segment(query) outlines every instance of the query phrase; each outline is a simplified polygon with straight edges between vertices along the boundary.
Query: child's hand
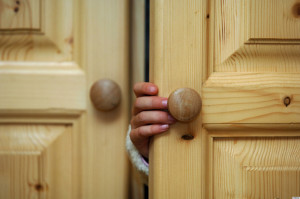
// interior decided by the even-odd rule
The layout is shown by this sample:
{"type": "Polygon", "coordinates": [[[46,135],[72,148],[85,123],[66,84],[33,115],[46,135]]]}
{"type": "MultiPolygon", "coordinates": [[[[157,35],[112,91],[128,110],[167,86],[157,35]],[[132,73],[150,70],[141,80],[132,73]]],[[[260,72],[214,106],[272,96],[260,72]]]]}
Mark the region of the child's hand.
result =
{"type": "Polygon", "coordinates": [[[167,98],[159,97],[157,96],[158,92],[158,87],[152,83],[148,83],[142,82],[134,85],[134,92],[136,96],[136,100],[133,107],[131,126],[130,139],[142,156],[148,158],[149,152],[149,139],[151,136],[159,134],[168,130],[170,124],[177,122],[167,111],[166,113],[167,105],[167,98]]]}

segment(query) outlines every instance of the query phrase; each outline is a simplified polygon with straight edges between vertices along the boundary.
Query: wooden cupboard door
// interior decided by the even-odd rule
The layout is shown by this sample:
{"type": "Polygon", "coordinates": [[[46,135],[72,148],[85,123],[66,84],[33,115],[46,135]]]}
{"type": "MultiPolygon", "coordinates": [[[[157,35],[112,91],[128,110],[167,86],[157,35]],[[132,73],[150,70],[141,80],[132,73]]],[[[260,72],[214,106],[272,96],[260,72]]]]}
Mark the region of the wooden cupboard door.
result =
{"type": "Polygon", "coordinates": [[[176,123],[167,133],[155,137],[151,143],[150,162],[150,198],[226,198],[230,199],[291,198],[300,196],[300,96],[300,38],[299,1],[263,0],[240,1],[230,0],[200,0],[182,1],[157,0],[151,1],[150,56],[151,80],[160,87],[160,95],[167,96],[175,89],[185,87],[192,87],[200,93],[203,104],[201,114],[191,123],[176,123]]]}
{"type": "Polygon", "coordinates": [[[31,198],[67,199],[96,198],[127,198],[128,164],[125,151],[125,136],[128,125],[128,73],[128,1],[97,1],[89,0],[85,1],[73,0],[0,0],[0,198],[10,199],[31,198]],[[102,78],[108,78],[117,82],[121,88],[122,96],[121,104],[111,112],[98,112],[92,105],[89,98],[89,89],[94,82],[102,78]]]}

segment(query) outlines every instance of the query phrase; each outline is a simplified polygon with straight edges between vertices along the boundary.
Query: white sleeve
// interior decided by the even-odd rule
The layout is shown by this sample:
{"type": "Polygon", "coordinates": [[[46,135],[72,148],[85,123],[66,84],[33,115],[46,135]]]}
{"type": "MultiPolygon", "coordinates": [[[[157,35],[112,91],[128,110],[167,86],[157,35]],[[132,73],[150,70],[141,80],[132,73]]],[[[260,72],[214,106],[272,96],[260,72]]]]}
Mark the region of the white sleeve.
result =
{"type": "Polygon", "coordinates": [[[147,164],[142,156],[138,151],[132,142],[129,135],[131,130],[131,126],[129,124],[129,126],[126,138],[126,148],[128,152],[130,159],[132,163],[137,169],[137,170],[142,172],[148,176],[149,174],[149,169],[148,164],[147,164]]]}

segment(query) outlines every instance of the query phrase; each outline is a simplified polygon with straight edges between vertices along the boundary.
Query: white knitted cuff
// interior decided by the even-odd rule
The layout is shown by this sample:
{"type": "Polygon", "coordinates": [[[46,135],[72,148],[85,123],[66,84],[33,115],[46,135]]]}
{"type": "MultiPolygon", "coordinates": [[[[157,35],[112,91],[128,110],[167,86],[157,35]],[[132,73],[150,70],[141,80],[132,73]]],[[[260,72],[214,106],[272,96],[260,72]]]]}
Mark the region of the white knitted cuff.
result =
{"type": "Polygon", "coordinates": [[[129,126],[126,138],[126,148],[130,157],[131,161],[135,166],[137,169],[138,170],[144,173],[148,176],[149,174],[149,169],[148,165],[145,164],[142,156],[138,151],[132,142],[129,135],[131,131],[131,127],[129,124],[129,126]]]}

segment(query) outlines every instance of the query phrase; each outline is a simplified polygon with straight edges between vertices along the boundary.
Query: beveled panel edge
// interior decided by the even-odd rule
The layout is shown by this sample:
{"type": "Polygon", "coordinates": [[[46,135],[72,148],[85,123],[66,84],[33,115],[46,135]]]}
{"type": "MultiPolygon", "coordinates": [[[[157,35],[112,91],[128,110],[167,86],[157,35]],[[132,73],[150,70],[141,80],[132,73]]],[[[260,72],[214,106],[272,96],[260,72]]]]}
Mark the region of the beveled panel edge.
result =
{"type": "Polygon", "coordinates": [[[70,74],[84,74],[84,72],[77,63],[73,61],[67,62],[60,62],[52,61],[54,62],[28,61],[24,62],[14,61],[0,61],[0,74],[7,73],[27,73],[37,73],[54,74],[58,74],[62,72],[70,74]]]}
{"type": "Polygon", "coordinates": [[[294,38],[296,39],[284,39],[268,38],[249,38],[248,40],[244,42],[245,45],[249,45],[253,44],[258,45],[256,44],[262,45],[273,44],[290,45],[300,45],[300,39],[294,38]]]}
{"type": "Polygon", "coordinates": [[[8,142],[3,142],[0,147],[0,155],[41,155],[44,150],[47,150],[48,147],[63,134],[66,132],[69,125],[65,124],[54,124],[32,123],[4,123],[4,124],[0,122],[0,131],[5,130],[0,133],[0,137],[4,140],[12,136],[12,138],[8,139],[8,142]],[[16,135],[23,135],[20,137],[16,135]]]}
{"type": "Polygon", "coordinates": [[[25,28],[21,29],[0,29],[0,35],[23,35],[27,34],[34,35],[43,35],[45,34],[42,30],[41,28],[37,29],[30,29],[25,28]]]}
{"type": "Polygon", "coordinates": [[[249,86],[258,86],[262,88],[266,88],[270,86],[273,87],[284,87],[288,86],[294,88],[300,87],[298,84],[300,85],[300,72],[288,72],[284,73],[268,72],[260,72],[262,73],[256,72],[214,72],[210,74],[210,75],[204,83],[202,89],[203,90],[207,88],[220,87],[228,87],[241,88],[249,86]],[[267,84],[263,84],[257,80],[262,80],[267,81],[267,84]]]}
{"type": "MultiPolygon", "coordinates": [[[[218,42],[217,31],[216,25],[217,21],[215,16],[216,10],[216,4],[219,3],[215,0],[211,1],[208,1],[210,6],[209,5],[209,10],[208,21],[211,23],[208,23],[207,35],[213,35],[208,37],[209,38],[209,42],[207,46],[208,58],[207,70],[208,70],[207,76],[216,71],[216,67],[229,64],[227,63],[233,60],[231,59],[245,53],[244,48],[256,49],[259,46],[266,46],[271,49],[273,49],[272,46],[276,45],[280,46],[284,46],[285,48],[290,49],[294,46],[300,46],[300,38],[293,37],[288,39],[276,38],[258,38],[254,36],[251,36],[250,28],[245,29],[245,33],[241,34],[239,29],[239,33],[243,39],[240,43],[239,47],[232,51],[232,53],[219,63],[216,63],[216,59],[215,59],[217,51],[215,51],[216,46],[215,43],[218,42]]],[[[244,2],[244,11],[242,15],[247,15],[248,19],[241,22],[240,26],[245,27],[247,23],[250,23],[250,10],[249,12],[250,6],[250,2],[244,2]]],[[[299,57],[299,54],[294,53],[296,54],[288,56],[287,60],[299,57]]],[[[229,71],[233,72],[235,70],[230,67],[229,71]]],[[[289,67],[292,67],[293,64],[288,64],[289,67]]],[[[258,52],[257,54],[264,53],[262,52],[258,52]]],[[[276,55],[273,56],[276,58],[276,55]]],[[[272,55],[272,53],[269,54],[272,55]]],[[[288,54],[283,54],[286,55],[288,54]]],[[[224,66],[227,67],[229,66],[224,66]]]]}
{"type": "Polygon", "coordinates": [[[209,136],[214,137],[249,137],[256,137],[289,136],[300,136],[300,123],[290,123],[292,124],[284,123],[280,124],[276,123],[272,124],[273,123],[268,123],[264,124],[260,123],[233,123],[229,124],[213,123],[205,123],[207,124],[203,124],[203,128],[207,130],[209,136]],[[260,131],[264,131],[264,133],[258,132],[260,131]],[[253,132],[250,131],[255,131],[253,132]]]}

